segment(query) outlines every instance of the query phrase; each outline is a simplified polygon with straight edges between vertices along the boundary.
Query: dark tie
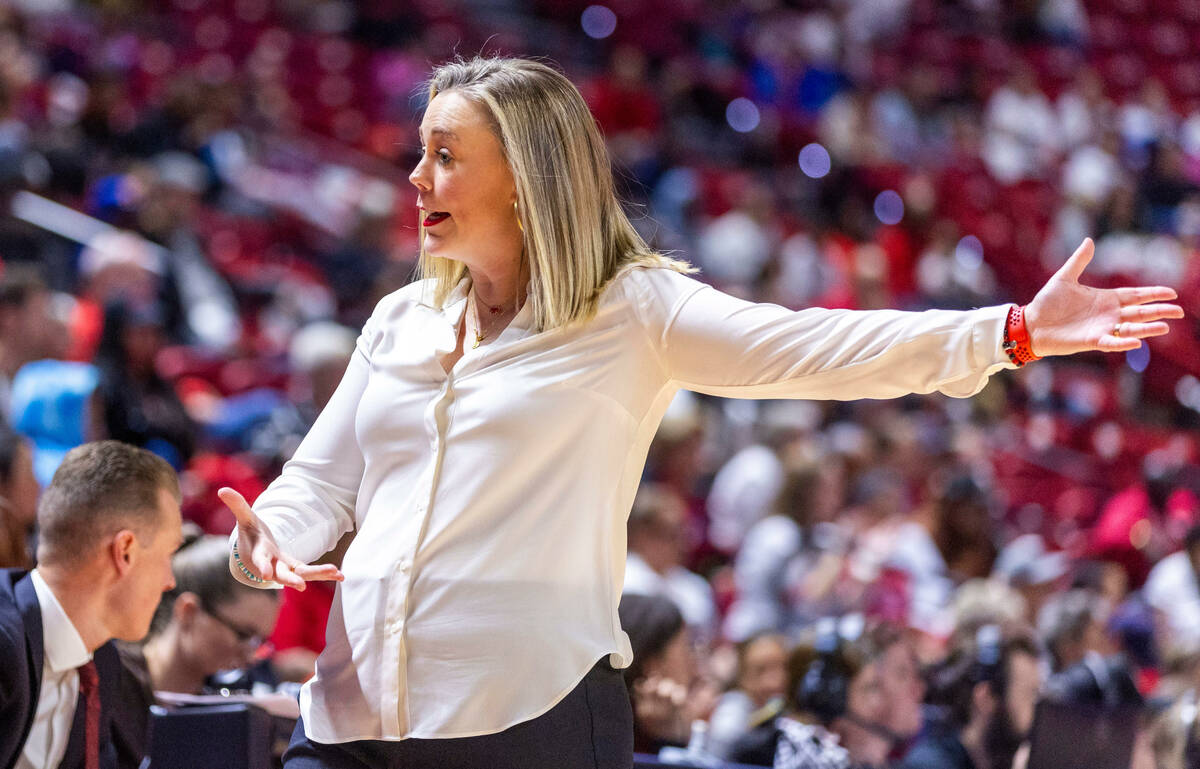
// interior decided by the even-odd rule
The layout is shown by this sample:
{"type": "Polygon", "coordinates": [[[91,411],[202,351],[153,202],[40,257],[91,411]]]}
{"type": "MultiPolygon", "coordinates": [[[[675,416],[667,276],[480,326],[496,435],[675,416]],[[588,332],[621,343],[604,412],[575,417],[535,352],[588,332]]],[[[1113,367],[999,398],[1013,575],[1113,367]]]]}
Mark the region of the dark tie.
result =
{"type": "Polygon", "coordinates": [[[85,702],[85,769],[100,769],[99,758],[99,729],[101,709],[98,672],[94,661],[89,661],[78,669],[80,688],[80,696],[85,702]]]}

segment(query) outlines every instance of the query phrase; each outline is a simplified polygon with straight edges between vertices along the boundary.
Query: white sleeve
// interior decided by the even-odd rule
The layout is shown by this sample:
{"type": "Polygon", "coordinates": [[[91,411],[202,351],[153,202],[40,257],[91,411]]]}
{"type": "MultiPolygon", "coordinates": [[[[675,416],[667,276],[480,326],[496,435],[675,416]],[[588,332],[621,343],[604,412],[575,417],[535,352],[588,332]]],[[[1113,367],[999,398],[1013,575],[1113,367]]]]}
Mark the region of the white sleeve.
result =
{"type": "Polygon", "coordinates": [[[305,563],[310,563],[334,547],[342,535],[354,527],[355,504],[364,469],[364,459],[355,434],[355,415],[369,376],[371,347],[376,337],[374,315],[364,327],[339,386],[279,475],[253,504],[255,513],[272,534],[283,552],[305,563]]]}
{"type": "Polygon", "coordinates": [[[989,376],[1002,368],[1014,368],[1001,348],[1008,305],[965,311],[928,310],[924,312],[831,310],[816,308],[795,312],[777,305],[751,303],[723,293],[686,276],[660,269],[642,282],[642,318],[655,342],[666,374],[685,388],[714,395],[743,398],[801,398],[843,400],[898,397],[910,393],[940,392],[953,397],[969,397],[983,388],[989,376]]]}

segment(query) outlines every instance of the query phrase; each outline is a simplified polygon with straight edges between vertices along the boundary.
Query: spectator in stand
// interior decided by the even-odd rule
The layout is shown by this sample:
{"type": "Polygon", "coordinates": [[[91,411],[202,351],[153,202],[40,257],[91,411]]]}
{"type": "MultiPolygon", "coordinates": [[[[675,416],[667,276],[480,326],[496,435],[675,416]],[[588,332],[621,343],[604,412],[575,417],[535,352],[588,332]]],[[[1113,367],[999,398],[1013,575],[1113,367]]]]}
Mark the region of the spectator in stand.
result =
{"type": "Polygon", "coordinates": [[[12,426],[32,443],[34,476],[43,489],[50,483],[54,473],[68,451],[86,442],[107,437],[97,393],[98,374],[94,366],[84,363],[48,359],[28,363],[20,369],[12,382],[12,426]]]}
{"type": "Polygon", "coordinates": [[[785,478],[785,468],[781,453],[788,445],[811,434],[820,418],[819,406],[807,401],[767,401],[757,410],[759,438],[735,453],[722,465],[713,478],[706,505],[709,518],[709,539],[721,552],[733,554],[739,550],[748,531],[764,517],[773,513],[785,478]]]}
{"type": "Polygon", "coordinates": [[[15,568],[30,569],[34,564],[31,543],[35,525],[39,487],[33,472],[32,450],[27,442],[0,418],[0,568],[15,568]]]}
{"type": "Polygon", "coordinates": [[[280,467],[294,452],[303,436],[311,427],[333,394],[352,356],[358,333],[349,327],[330,321],[318,321],[304,326],[293,336],[288,349],[288,360],[291,372],[287,402],[274,409],[266,423],[254,430],[248,442],[252,452],[265,460],[273,467],[280,467]]]}
{"type": "Polygon", "coordinates": [[[787,689],[787,663],[788,651],[786,637],[773,633],[761,633],[737,644],[737,671],[733,687],[720,697],[710,720],[708,752],[720,759],[730,760],[734,744],[749,731],[753,724],[771,709],[779,707],[787,689]]]}
{"type": "Polygon", "coordinates": [[[1003,183],[1012,183],[1028,178],[1038,178],[1046,167],[1052,167],[1061,149],[1059,145],[1059,127],[1056,115],[1044,93],[1038,88],[1035,74],[1027,64],[1017,63],[1015,73],[1005,85],[995,90],[988,101],[985,119],[987,131],[982,156],[993,176],[1003,183]]]}
{"type": "Polygon", "coordinates": [[[1141,230],[1157,233],[1174,233],[1179,231],[1179,208],[1184,201],[1200,192],[1200,185],[1188,178],[1184,155],[1180,147],[1171,139],[1162,139],[1149,146],[1149,158],[1137,190],[1141,230]]]}
{"type": "Polygon", "coordinates": [[[1197,693],[1194,688],[1186,691],[1169,707],[1158,714],[1151,723],[1149,740],[1154,757],[1152,766],[1156,769],[1194,769],[1200,762],[1200,706],[1197,701],[1197,693]]]}
{"type": "Polygon", "coordinates": [[[1058,702],[1109,706],[1132,705],[1141,706],[1145,702],[1132,677],[1126,660],[1119,655],[1106,658],[1091,652],[1079,661],[1062,669],[1047,680],[1044,689],[1044,698],[1058,702]]]}
{"type": "Polygon", "coordinates": [[[1164,617],[1171,645],[1200,649],[1200,523],[1187,530],[1182,549],[1164,558],[1151,570],[1143,592],[1146,601],[1164,617]]]}
{"type": "Polygon", "coordinates": [[[700,679],[698,664],[682,614],[671,600],[663,597],[628,594],[622,597],[619,606],[620,625],[628,635],[633,652],[633,663],[622,671],[632,704],[634,719],[634,751],[654,754],[665,745],[684,745],[688,742],[692,721],[708,718],[716,702],[716,694],[710,685],[700,679]]]}
{"type": "Polygon", "coordinates": [[[769,509],[771,513],[751,527],[737,554],[733,569],[738,596],[726,615],[724,633],[729,639],[740,640],[758,632],[787,630],[807,619],[803,614],[820,596],[806,596],[805,607],[797,606],[794,593],[805,572],[815,569],[824,549],[837,549],[830,536],[822,536],[819,524],[833,517],[841,500],[841,487],[844,482],[844,470],[840,458],[835,455],[812,457],[796,451],[789,459],[781,485],[769,509]]]}
{"type": "Polygon", "coordinates": [[[871,641],[877,651],[876,664],[879,672],[882,695],[889,705],[879,724],[894,738],[891,757],[896,760],[904,755],[922,730],[924,723],[923,703],[926,692],[926,683],[921,676],[921,668],[914,644],[902,627],[890,624],[882,624],[871,630],[871,641]]]}
{"type": "Polygon", "coordinates": [[[973,478],[960,472],[951,472],[933,484],[936,490],[930,503],[917,512],[915,518],[926,531],[944,565],[946,575],[958,584],[970,579],[983,578],[990,574],[997,554],[991,514],[994,504],[991,495],[977,484],[973,478]]]}
{"type": "Polygon", "coordinates": [[[1039,534],[1026,534],[1017,537],[1007,544],[999,554],[994,565],[992,577],[1008,585],[1018,592],[1024,600],[1027,609],[1026,619],[1031,622],[1035,621],[1042,607],[1049,598],[1064,587],[1064,580],[1071,567],[1070,555],[1061,551],[1047,551],[1045,540],[1039,534]]]}
{"type": "Polygon", "coordinates": [[[1114,653],[1115,647],[1107,633],[1106,627],[1111,611],[1107,602],[1100,596],[1088,590],[1076,589],[1052,596],[1039,612],[1037,626],[1040,638],[1051,658],[1053,672],[1059,672],[1080,662],[1090,655],[1105,656],[1114,653]]]}
{"type": "Polygon", "coordinates": [[[895,740],[884,724],[890,706],[884,694],[878,663],[879,653],[869,638],[861,635],[861,616],[841,619],[825,618],[817,622],[815,640],[798,646],[790,655],[787,695],[784,713],[753,730],[735,745],[731,757],[737,762],[786,769],[841,769],[885,766],[895,740]],[[853,629],[844,637],[839,624],[858,625],[853,629]]]}
{"type": "Polygon", "coordinates": [[[143,238],[129,231],[104,231],[90,239],[79,255],[78,269],[81,288],[70,321],[71,347],[67,356],[72,360],[93,360],[106,328],[105,310],[110,304],[122,303],[140,307],[152,306],[159,295],[164,269],[161,253],[143,238]]]}
{"type": "Polygon", "coordinates": [[[12,381],[19,369],[27,363],[44,358],[56,357],[63,330],[54,323],[50,311],[51,295],[37,268],[31,265],[16,263],[12,264],[0,264],[0,418],[7,418],[10,410],[12,381]]]}
{"type": "Polygon", "coordinates": [[[1089,533],[1089,549],[1094,558],[1119,564],[1124,568],[1130,587],[1137,589],[1144,585],[1153,564],[1163,558],[1182,541],[1188,527],[1200,511],[1200,503],[1195,492],[1180,483],[1182,467],[1166,463],[1160,451],[1148,455],[1143,462],[1141,479],[1109,498],[1089,533]]]}
{"type": "Polygon", "coordinates": [[[172,558],[175,586],[162,597],[146,639],[139,644],[118,644],[122,663],[127,675],[121,681],[121,717],[114,723],[114,738],[120,751],[140,759],[148,748],[149,707],[155,703],[154,691],[198,694],[204,691],[209,677],[220,671],[242,668],[254,662],[263,642],[272,632],[280,605],[276,591],[259,591],[236,582],[228,570],[228,538],[217,536],[200,536],[184,544],[172,558]]]}
{"type": "Polygon", "coordinates": [[[663,485],[643,484],[636,494],[628,521],[628,547],[623,592],[627,594],[658,595],[669,598],[678,606],[697,642],[707,643],[714,638],[717,614],[711,586],[704,578],[686,569],[683,565],[687,545],[686,510],[684,503],[672,489],[663,485]]]}
{"type": "Polygon", "coordinates": [[[163,457],[175,467],[182,468],[190,458],[195,448],[195,427],[174,389],[156,370],[156,358],[165,343],[161,315],[154,304],[113,303],[106,307],[103,332],[95,359],[100,375],[99,393],[108,437],[144,447],[163,457]]]}
{"type": "Polygon", "coordinates": [[[1031,633],[1020,627],[1004,629],[996,625],[984,625],[971,638],[959,643],[944,661],[935,666],[929,677],[928,702],[938,709],[936,717],[901,762],[903,769],[1012,769],[1014,757],[1029,733],[1042,680],[1039,662],[1040,651],[1031,633]]]}

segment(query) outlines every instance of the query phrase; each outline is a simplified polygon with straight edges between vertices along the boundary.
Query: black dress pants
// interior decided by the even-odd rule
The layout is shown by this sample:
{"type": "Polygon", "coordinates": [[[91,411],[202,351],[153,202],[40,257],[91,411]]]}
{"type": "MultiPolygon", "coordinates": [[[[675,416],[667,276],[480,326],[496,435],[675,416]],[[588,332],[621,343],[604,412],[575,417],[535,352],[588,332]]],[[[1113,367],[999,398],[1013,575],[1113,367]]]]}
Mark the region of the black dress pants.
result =
{"type": "Polygon", "coordinates": [[[313,742],[304,735],[303,722],[299,721],[283,759],[284,769],[632,769],[633,721],[629,697],[620,671],[610,667],[606,657],[596,664],[574,690],[545,714],[494,734],[446,739],[364,740],[333,744],[313,742]]]}

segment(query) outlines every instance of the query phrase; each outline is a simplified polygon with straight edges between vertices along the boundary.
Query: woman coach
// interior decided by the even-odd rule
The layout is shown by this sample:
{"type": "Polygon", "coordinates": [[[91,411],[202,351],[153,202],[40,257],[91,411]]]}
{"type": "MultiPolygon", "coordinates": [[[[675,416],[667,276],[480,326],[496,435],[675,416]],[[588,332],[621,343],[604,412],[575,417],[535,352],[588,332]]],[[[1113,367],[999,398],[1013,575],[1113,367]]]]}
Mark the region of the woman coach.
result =
{"type": "Polygon", "coordinates": [[[278,479],[250,506],[224,488],[220,496],[238,516],[230,567],[245,581],[303,587],[305,580],[343,579],[336,567],[305,565],[331,548],[345,531],[357,530],[343,563],[344,579],[333,605],[315,677],[301,690],[302,717],[285,760],[287,767],[554,767],[555,769],[631,766],[632,718],[620,674],[632,652],[617,615],[625,559],[625,524],[650,442],[669,402],[680,387],[730,398],[881,398],[936,391],[967,398],[984,386],[990,374],[1038,356],[1137,348],[1140,338],[1167,333],[1163,319],[1182,316],[1170,288],[1092,289],[1076,282],[1092,255],[1088,240],[1021,313],[1015,307],[926,312],[801,310],[738,301],[687,276],[688,266],[650,251],[619,207],[603,140],[577,89],[554,69],[528,60],[474,59],[441,65],[433,72],[420,135],[424,154],[409,178],[417,188],[421,219],[421,280],[384,298],[364,327],[340,387],[278,479]]]}

